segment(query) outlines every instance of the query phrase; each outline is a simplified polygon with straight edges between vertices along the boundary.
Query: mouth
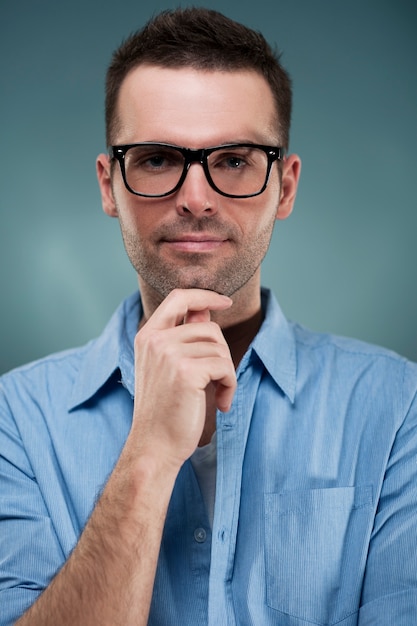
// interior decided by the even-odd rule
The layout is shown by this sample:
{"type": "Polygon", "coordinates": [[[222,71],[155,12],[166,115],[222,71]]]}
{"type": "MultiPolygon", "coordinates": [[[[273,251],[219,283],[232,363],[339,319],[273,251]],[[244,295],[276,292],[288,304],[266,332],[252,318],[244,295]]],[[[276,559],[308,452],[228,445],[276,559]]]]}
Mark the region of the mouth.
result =
{"type": "Polygon", "coordinates": [[[185,252],[190,252],[194,253],[199,252],[211,252],[219,249],[223,245],[227,243],[230,239],[208,233],[190,233],[188,234],[178,235],[171,238],[166,238],[162,240],[162,243],[174,250],[185,252]]]}

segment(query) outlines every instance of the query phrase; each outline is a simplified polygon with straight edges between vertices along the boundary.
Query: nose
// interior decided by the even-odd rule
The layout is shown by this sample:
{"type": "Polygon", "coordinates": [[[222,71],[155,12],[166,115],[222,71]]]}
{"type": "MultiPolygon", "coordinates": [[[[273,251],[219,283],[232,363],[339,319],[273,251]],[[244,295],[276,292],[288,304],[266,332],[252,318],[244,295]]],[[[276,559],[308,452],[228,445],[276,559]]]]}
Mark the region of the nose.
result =
{"type": "Polygon", "coordinates": [[[207,180],[203,167],[200,163],[192,163],[189,168],[183,184],[176,194],[176,207],[179,214],[184,215],[192,213],[195,217],[208,216],[216,213],[218,209],[218,203],[220,196],[216,191],[212,189],[207,180]]]}

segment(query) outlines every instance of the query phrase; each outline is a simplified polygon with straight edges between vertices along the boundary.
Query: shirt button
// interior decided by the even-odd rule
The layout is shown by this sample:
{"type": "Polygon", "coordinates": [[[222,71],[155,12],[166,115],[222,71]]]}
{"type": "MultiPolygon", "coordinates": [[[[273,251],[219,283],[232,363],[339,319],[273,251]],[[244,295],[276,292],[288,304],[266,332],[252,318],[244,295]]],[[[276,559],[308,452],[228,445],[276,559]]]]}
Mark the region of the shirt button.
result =
{"type": "Polygon", "coordinates": [[[199,543],[204,543],[206,539],[206,531],[203,529],[205,528],[197,528],[194,532],[194,539],[199,543]]]}

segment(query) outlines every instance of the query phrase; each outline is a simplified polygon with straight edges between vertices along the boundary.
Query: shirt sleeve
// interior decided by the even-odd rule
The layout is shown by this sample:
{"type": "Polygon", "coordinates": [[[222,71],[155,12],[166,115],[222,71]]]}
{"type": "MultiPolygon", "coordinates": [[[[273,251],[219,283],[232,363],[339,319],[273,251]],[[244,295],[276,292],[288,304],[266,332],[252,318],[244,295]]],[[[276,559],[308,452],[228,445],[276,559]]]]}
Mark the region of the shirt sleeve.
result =
{"type": "MultiPolygon", "coordinates": [[[[407,408],[407,398],[403,400],[406,417],[398,431],[389,458],[381,491],[370,544],[364,580],[360,613],[358,622],[359,626],[370,626],[376,624],[380,626],[408,626],[416,622],[417,610],[417,404],[415,395],[407,408]]],[[[415,382],[407,381],[407,373],[403,390],[415,386],[415,382]]],[[[397,393],[401,394],[400,388],[397,393]]]]}
{"type": "Polygon", "coordinates": [[[55,532],[43,498],[24,448],[19,432],[3,395],[0,389],[0,608],[0,626],[12,625],[36,599],[53,577],[64,561],[64,555],[55,532]]]}

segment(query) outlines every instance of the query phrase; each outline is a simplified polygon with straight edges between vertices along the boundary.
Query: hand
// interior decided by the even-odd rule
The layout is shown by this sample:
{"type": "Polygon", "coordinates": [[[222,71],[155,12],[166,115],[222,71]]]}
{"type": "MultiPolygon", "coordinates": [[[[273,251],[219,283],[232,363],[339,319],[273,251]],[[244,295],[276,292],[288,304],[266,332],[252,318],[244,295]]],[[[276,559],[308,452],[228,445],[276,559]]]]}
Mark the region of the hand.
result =
{"type": "Polygon", "coordinates": [[[228,346],[218,325],[210,320],[210,311],[220,311],[229,308],[233,302],[228,298],[208,290],[191,289],[172,291],[135,337],[135,398],[134,417],[132,429],[141,449],[153,455],[165,455],[165,459],[179,466],[193,453],[199,442],[206,418],[206,387],[212,382],[215,388],[215,404],[218,409],[225,412],[230,409],[236,386],[235,371],[228,346]]]}

